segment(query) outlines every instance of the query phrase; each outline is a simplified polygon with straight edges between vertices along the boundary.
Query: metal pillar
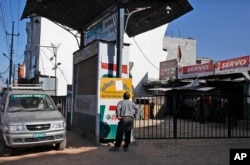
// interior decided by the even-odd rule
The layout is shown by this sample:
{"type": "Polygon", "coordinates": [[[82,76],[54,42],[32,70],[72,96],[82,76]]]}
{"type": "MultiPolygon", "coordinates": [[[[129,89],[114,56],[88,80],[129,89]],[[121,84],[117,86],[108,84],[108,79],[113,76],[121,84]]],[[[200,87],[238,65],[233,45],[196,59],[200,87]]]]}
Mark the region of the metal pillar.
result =
{"type": "Polygon", "coordinates": [[[122,55],[123,43],[124,27],[124,9],[123,7],[119,7],[118,10],[117,28],[117,38],[116,42],[117,50],[117,69],[116,67],[117,74],[117,78],[122,78],[122,55]]]}
{"type": "MultiPolygon", "coordinates": [[[[13,63],[12,65],[13,59],[12,61],[13,55],[13,37],[15,36],[19,36],[19,33],[15,35],[14,32],[14,22],[12,22],[12,33],[10,34],[6,33],[7,35],[11,35],[11,39],[10,54],[10,68],[9,73],[8,88],[11,82],[12,71],[12,67],[13,63]]],[[[13,78],[13,84],[14,82],[14,76],[13,78]]]]}
{"type": "Polygon", "coordinates": [[[61,44],[56,44],[58,45],[51,43],[51,45],[53,49],[54,56],[55,60],[55,69],[54,67],[55,71],[55,98],[57,95],[57,66],[61,64],[58,64],[57,61],[57,53],[58,49],[61,44]]]}

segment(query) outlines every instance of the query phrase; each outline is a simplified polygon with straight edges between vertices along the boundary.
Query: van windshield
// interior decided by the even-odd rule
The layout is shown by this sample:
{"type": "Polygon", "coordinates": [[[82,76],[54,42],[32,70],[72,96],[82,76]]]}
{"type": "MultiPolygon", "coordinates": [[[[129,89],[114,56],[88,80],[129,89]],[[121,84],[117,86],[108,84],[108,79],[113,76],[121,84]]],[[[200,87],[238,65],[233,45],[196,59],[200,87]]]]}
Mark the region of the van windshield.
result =
{"type": "Polygon", "coordinates": [[[18,111],[23,111],[46,110],[55,110],[56,108],[49,96],[45,94],[12,94],[11,96],[10,94],[8,105],[8,111],[13,111],[11,112],[18,111]]]}

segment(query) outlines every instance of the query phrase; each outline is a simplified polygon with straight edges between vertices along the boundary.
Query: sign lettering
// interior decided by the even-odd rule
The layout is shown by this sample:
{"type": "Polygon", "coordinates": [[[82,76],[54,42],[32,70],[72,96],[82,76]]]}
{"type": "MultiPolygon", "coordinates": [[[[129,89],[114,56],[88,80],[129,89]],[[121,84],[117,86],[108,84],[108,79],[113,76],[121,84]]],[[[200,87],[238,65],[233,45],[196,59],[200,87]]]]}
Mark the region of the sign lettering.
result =
{"type": "Polygon", "coordinates": [[[242,159],[247,158],[247,154],[245,153],[236,153],[234,159],[235,160],[244,160],[242,159]]]}
{"type": "Polygon", "coordinates": [[[249,64],[249,56],[245,56],[245,57],[238,58],[229,60],[221,61],[220,64],[220,69],[222,70],[234,68],[241,67],[247,67],[249,64]]]}
{"type": "Polygon", "coordinates": [[[250,149],[245,149],[246,148],[242,149],[230,149],[230,165],[245,165],[245,164],[249,165],[250,163],[250,156],[249,158],[250,153],[250,149]]]}
{"type": "Polygon", "coordinates": [[[197,66],[189,67],[187,70],[187,72],[193,72],[207,70],[208,69],[208,65],[203,66],[205,65],[200,65],[202,66],[197,66]]]}

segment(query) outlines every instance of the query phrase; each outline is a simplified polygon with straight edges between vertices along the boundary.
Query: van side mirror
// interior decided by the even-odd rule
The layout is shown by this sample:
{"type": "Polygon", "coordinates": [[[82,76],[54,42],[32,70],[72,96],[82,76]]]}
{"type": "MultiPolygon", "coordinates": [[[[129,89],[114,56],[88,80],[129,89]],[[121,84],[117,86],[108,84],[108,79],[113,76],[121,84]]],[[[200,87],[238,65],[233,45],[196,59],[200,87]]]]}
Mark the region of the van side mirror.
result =
{"type": "Polygon", "coordinates": [[[59,110],[61,110],[62,106],[61,104],[57,104],[58,111],[59,110]]]}
{"type": "Polygon", "coordinates": [[[4,110],[4,106],[2,105],[0,105],[0,111],[3,112],[4,110]]]}

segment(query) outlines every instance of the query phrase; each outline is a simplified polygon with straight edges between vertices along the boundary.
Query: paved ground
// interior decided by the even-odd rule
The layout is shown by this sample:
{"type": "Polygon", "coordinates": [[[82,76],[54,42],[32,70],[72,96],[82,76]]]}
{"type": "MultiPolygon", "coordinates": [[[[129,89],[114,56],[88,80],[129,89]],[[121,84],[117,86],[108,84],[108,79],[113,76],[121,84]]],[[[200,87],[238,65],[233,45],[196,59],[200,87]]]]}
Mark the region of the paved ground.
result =
{"type": "Polygon", "coordinates": [[[126,165],[151,165],[157,164],[180,165],[184,164],[189,165],[225,165],[229,164],[229,148],[250,148],[250,138],[232,139],[181,139],[175,140],[171,139],[157,140],[137,140],[132,144],[131,144],[129,152],[125,152],[121,150],[118,152],[112,152],[108,151],[109,146],[106,144],[96,145],[75,133],[70,131],[68,134],[68,143],[67,148],[63,151],[56,151],[52,149],[27,150],[21,151],[15,155],[10,157],[0,157],[0,165],[17,165],[21,164],[30,165],[59,165],[57,164],[64,165],[86,165],[126,165]]]}

